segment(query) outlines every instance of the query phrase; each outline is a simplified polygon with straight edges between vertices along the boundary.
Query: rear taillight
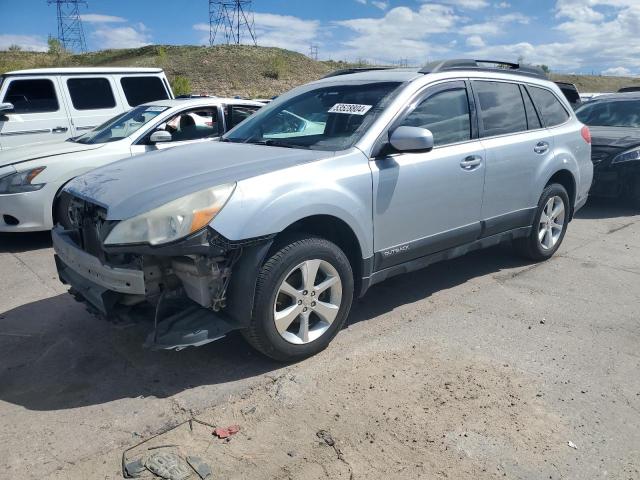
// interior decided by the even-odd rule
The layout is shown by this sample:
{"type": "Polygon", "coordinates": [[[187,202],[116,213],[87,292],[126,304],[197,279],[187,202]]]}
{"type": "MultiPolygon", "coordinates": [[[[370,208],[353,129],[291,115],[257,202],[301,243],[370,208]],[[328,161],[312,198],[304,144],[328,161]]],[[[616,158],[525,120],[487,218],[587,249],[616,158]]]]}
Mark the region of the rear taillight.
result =
{"type": "Polygon", "coordinates": [[[581,130],[581,134],[586,143],[591,144],[592,140],[590,131],[588,127],[587,126],[583,126],[581,130]]]}

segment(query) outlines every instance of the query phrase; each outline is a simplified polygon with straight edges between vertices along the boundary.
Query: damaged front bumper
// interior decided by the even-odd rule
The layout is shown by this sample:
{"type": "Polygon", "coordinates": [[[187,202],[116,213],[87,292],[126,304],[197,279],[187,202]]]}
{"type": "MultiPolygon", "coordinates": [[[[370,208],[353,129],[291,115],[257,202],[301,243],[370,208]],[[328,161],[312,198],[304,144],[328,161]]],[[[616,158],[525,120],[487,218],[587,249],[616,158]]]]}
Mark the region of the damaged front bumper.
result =
{"type": "Polygon", "coordinates": [[[246,327],[251,310],[246,308],[247,303],[252,305],[256,271],[270,242],[263,240],[250,244],[228,246],[210,245],[211,232],[206,232],[208,250],[211,255],[194,255],[194,239],[185,242],[184,248],[174,244],[169,250],[143,248],[126,253],[114,252],[97,256],[81,248],[78,233],[57,227],[52,232],[56,266],[61,282],[70,285],[70,293],[78,300],[86,302],[92,311],[108,319],[119,321],[149,322],[151,330],[145,342],[146,347],[154,349],[181,349],[190,346],[200,346],[224,337],[230,331],[246,327]],[[231,280],[231,270],[237,263],[238,281],[231,280]],[[234,300],[235,305],[227,306],[227,292],[234,300]],[[109,258],[118,258],[119,264],[110,264],[109,258]]]}

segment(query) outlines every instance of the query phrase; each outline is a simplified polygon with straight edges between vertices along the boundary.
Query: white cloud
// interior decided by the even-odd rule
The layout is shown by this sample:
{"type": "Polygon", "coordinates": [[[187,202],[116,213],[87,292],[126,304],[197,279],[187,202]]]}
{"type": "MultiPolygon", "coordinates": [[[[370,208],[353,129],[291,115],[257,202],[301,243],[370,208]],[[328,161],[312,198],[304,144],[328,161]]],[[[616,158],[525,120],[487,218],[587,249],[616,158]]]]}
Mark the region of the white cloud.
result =
{"type": "Polygon", "coordinates": [[[390,2],[386,1],[374,0],[370,3],[372,3],[372,5],[379,9],[384,11],[385,10],[388,8],[390,2]]]}
{"type": "Polygon", "coordinates": [[[139,23],[134,26],[113,27],[101,26],[91,33],[92,36],[100,46],[100,48],[108,49],[131,48],[135,48],[144,46],[150,44],[152,40],[147,28],[143,23],[139,23]]]}
{"type": "Polygon", "coordinates": [[[466,25],[459,30],[464,35],[484,35],[489,36],[494,35],[499,35],[504,33],[507,27],[517,24],[527,24],[530,22],[530,18],[520,13],[511,13],[491,18],[484,22],[480,23],[466,25]]]}
{"type": "MultiPolygon", "coordinates": [[[[475,10],[485,8],[490,5],[488,0],[439,0],[439,3],[445,4],[457,7],[464,9],[475,10]]],[[[427,1],[423,0],[421,1],[427,1]]]]}
{"type": "Polygon", "coordinates": [[[367,1],[368,0],[355,0],[356,2],[361,4],[366,5],[367,1]]]}
{"type": "Polygon", "coordinates": [[[22,50],[43,52],[48,50],[48,46],[47,41],[43,37],[31,35],[5,34],[0,34],[0,50],[6,50],[13,45],[18,45],[22,50]]]}
{"type": "Polygon", "coordinates": [[[90,23],[125,23],[127,20],[121,17],[108,15],[98,14],[83,14],[79,16],[83,22],[90,23]]]}
{"type": "Polygon", "coordinates": [[[505,1],[502,1],[496,4],[495,5],[496,8],[504,9],[512,7],[511,6],[511,4],[505,1]]]}
{"type": "Polygon", "coordinates": [[[429,55],[439,55],[448,48],[436,43],[432,45],[427,42],[428,37],[433,34],[441,34],[446,33],[453,29],[460,20],[451,7],[437,4],[422,4],[418,10],[413,10],[407,7],[397,7],[390,10],[382,18],[360,18],[335,22],[335,25],[346,28],[351,34],[348,39],[342,42],[342,50],[331,53],[334,58],[347,59],[363,59],[382,62],[406,58],[411,62],[422,62],[429,55]]]}
{"type": "Polygon", "coordinates": [[[472,35],[466,39],[466,44],[471,47],[475,48],[479,48],[487,46],[481,36],[477,35],[472,35]]]}
{"type": "Polygon", "coordinates": [[[633,76],[632,72],[628,69],[629,68],[619,66],[617,67],[612,67],[602,71],[602,75],[607,76],[619,76],[624,77],[633,76]]]}

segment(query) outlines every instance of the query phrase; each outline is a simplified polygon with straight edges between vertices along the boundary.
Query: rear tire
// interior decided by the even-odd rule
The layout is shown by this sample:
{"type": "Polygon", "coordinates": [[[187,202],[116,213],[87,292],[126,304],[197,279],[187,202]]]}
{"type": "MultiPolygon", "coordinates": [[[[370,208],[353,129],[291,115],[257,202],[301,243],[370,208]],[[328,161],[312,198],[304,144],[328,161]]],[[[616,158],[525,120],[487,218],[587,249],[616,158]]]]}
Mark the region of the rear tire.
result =
{"type": "Polygon", "coordinates": [[[566,190],[562,185],[553,183],[547,186],[541,195],[530,234],[524,238],[518,239],[513,242],[516,252],[523,257],[535,261],[544,261],[552,257],[560,246],[564,238],[569,221],[571,210],[569,198],[566,190]]]}
{"type": "Polygon", "coordinates": [[[344,252],[334,244],[321,238],[298,235],[281,242],[262,267],[258,276],[253,313],[250,326],[241,333],[253,347],[262,353],[278,361],[289,362],[300,360],[324,350],[342,327],[349,313],[353,299],[354,283],[351,266],[344,252]]]}

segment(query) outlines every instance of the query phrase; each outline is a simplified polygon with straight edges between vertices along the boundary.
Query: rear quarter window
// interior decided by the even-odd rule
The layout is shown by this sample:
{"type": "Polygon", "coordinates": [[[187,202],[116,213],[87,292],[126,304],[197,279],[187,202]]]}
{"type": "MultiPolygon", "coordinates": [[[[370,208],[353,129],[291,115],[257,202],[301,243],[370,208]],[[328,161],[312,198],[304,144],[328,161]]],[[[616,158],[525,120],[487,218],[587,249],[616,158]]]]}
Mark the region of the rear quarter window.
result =
{"type": "Polygon", "coordinates": [[[59,105],[57,96],[53,82],[49,79],[26,79],[22,80],[11,80],[6,93],[2,101],[12,103],[14,107],[13,113],[23,114],[28,113],[36,113],[55,112],[59,110],[59,105]]]}
{"type": "Polygon", "coordinates": [[[159,77],[150,77],[123,77],[120,81],[126,98],[129,105],[133,107],[137,106],[141,104],[158,100],[169,99],[168,93],[162,81],[159,77]]]}
{"type": "Polygon", "coordinates": [[[67,85],[73,106],[77,110],[112,109],[117,105],[111,87],[110,82],[105,78],[75,78],[67,80],[67,85]]]}
{"type": "Polygon", "coordinates": [[[551,91],[537,87],[529,86],[527,87],[538,110],[541,114],[546,126],[551,127],[559,125],[566,122],[569,118],[569,114],[560,101],[551,91]]]}

